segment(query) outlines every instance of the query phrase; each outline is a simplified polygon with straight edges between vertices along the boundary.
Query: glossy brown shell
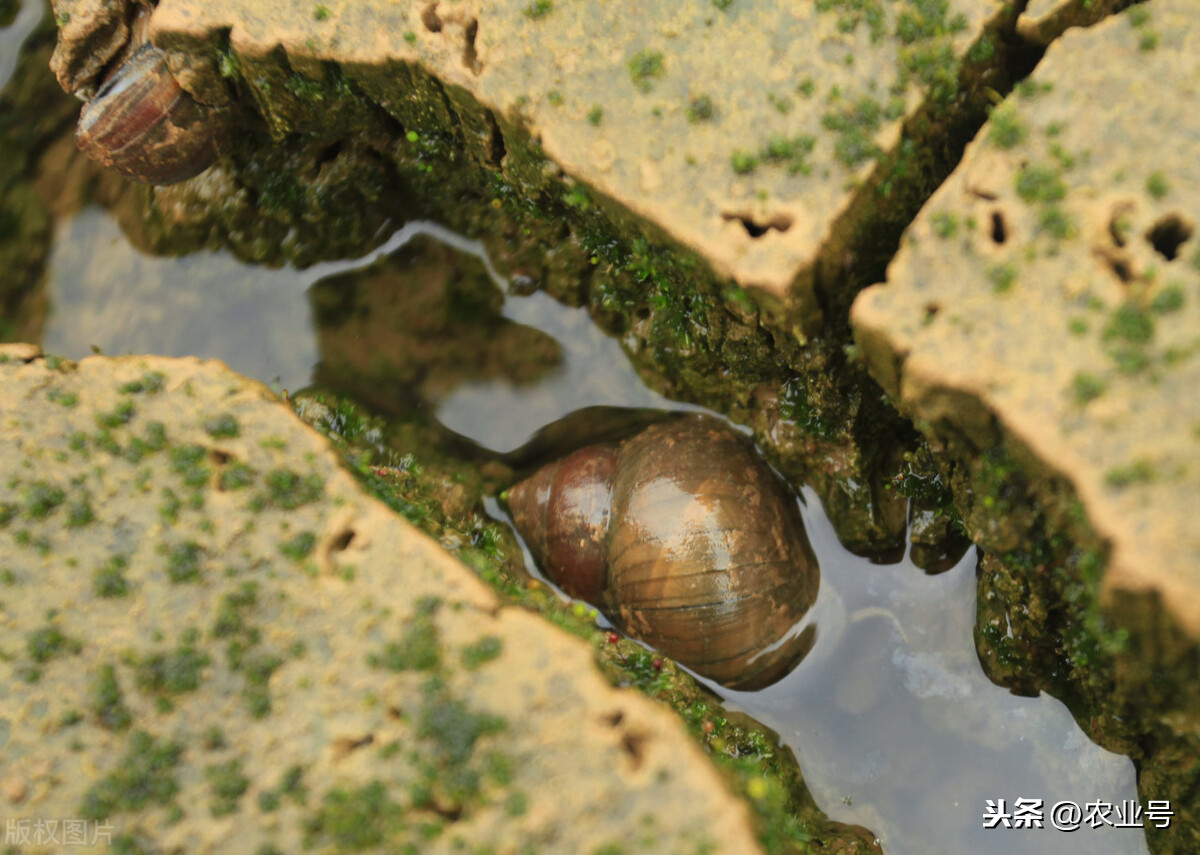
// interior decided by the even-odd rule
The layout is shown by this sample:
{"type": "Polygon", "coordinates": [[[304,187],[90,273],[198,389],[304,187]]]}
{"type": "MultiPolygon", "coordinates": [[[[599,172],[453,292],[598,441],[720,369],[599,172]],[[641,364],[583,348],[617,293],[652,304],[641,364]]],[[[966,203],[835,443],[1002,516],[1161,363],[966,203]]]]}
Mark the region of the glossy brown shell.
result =
{"type": "Polygon", "coordinates": [[[618,446],[607,444],[583,449],[543,467],[528,479],[513,486],[509,492],[509,505],[516,526],[537,560],[553,581],[571,596],[601,607],[608,584],[608,538],[618,446]]]}
{"type": "Polygon", "coordinates": [[[214,163],[219,155],[217,124],[209,109],[199,104],[181,88],[169,70],[163,53],[147,41],[134,51],[109,77],[82,110],[76,133],[76,145],[96,162],[140,182],[161,185],[176,183],[196,175],[214,163]]]}
{"type": "Polygon", "coordinates": [[[548,575],[568,592],[601,607],[621,629],[705,676],[734,688],[760,688],[784,676],[807,651],[813,636],[792,631],[815,600],[820,577],[792,495],[743,439],[712,418],[695,417],[650,427],[622,444],[591,447],[546,467],[508,492],[515,524],[548,575]],[[606,514],[592,511],[606,495],[612,498],[606,514]],[[611,485],[594,483],[599,473],[612,473],[611,485]]]}

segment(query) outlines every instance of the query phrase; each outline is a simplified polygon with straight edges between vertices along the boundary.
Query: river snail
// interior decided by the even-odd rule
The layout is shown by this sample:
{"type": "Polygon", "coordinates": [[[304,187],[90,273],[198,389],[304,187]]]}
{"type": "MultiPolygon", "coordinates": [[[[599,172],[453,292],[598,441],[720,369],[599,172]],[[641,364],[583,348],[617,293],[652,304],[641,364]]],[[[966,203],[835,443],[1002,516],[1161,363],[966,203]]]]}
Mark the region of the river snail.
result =
{"type": "Polygon", "coordinates": [[[770,684],[787,674],[813,643],[812,634],[793,631],[818,594],[819,574],[793,496],[744,439],[712,417],[696,416],[651,426],[623,441],[589,446],[547,465],[507,490],[506,501],[515,525],[546,575],[567,593],[598,607],[620,629],[696,672],[732,689],[756,689],[770,684]]]}
{"type": "Polygon", "coordinates": [[[151,43],[147,36],[149,10],[144,7],[133,27],[131,43],[81,112],[76,134],[76,146],[99,164],[140,182],[163,185],[176,183],[195,176],[213,164],[218,157],[221,122],[217,112],[201,104],[181,87],[168,67],[165,54],[151,43]]]}

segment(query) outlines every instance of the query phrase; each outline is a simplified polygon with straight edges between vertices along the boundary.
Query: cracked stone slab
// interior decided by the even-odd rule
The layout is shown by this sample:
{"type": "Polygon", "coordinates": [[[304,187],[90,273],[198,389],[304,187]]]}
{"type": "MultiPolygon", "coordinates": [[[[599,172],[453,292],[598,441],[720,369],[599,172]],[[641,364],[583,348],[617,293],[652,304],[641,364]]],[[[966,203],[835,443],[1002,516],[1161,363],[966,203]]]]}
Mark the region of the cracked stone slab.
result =
{"type": "MultiPolygon", "coordinates": [[[[759,852],[745,804],[735,798],[674,717],[639,694],[611,687],[596,671],[589,646],[523,611],[500,606],[494,594],[461,563],[361,489],[327,443],[262,386],[213,361],[148,357],[88,358],[76,364],[40,356],[21,345],[0,348],[0,731],[0,795],[10,824],[74,818],[103,824],[115,845],[187,852],[408,851],[597,851],[759,852]]],[[[44,836],[26,852],[63,851],[44,836]]]]}
{"type": "MultiPolygon", "coordinates": [[[[963,62],[987,63],[997,50],[996,33],[1014,26],[1015,9],[992,0],[822,0],[816,3],[701,3],[695,4],[571,3],[536,0],[364,3],[357,0],[269,0],[161,0],[150,24],[151,37],[168,55],[184,86],[211,104],[229,97],[214,56],[221,50],[226,74],[237,74],[272,127],[314,130],[342,121],[345,99],[324,96],[332,65],[411,132],[422,133],[421,112],[454,111],[471,101],[488,111],[478,128],[479,144],[498,166],[505,158],[497,127],[525,127],[558,171],[636,214],[709,262],[718,275],[777,294],[811,279],[823,255],[838,265],[855,228],[871,223],[878,186],[901,152],[901,128],[939,98],[952,101],[963,62]],[[413,66],[426,70],[444,91],[431,91],[406,71],[413,66]],[[395,81],[412,79],[414,89],[398,90],[395,81]]],[[[64,80],[84,66],[92,36],[72,23],[64,28],[55,64],[64,80]]],[[[91,0],[56,0],[55,9],[69,20],[101,20],[91,0]]],[[[107,30],[97,27],[98,49],[109,43],[107,30]]]]}
{"type": "Polygon", "coordinates": [[[992,117],[956,171],[925,206],[888,271],[886,283],[865,290],[853,306],[852,322],[867,365],[902,410],[915,419],[949,425],[981,450],[995,443],[993,418],[1046,468],[1071,483],[1093,528],[1112,545],[1102,592],[1111,598],[1126,590],[1154,591],[1189,633],[1200,633],[1200,541],[1195,536],[1194,511],[1200,504],[1200,361],[1200,285],[1199,116],[1193,108],[1200,93],[1200,32],[1195,1],[1167,0],[1133,8],[1088,30],[1072,30],[1052,45],[1034,74],[992,117]]]}

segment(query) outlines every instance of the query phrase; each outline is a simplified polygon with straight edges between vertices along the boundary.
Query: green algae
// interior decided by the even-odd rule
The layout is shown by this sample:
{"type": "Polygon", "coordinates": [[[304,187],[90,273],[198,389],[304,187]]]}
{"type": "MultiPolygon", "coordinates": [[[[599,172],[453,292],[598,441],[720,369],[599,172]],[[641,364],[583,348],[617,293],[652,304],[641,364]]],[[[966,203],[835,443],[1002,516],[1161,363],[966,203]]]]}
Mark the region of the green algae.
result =
{"type": "Polygon", "coordinates": [[[689,102],[686,112],[686,116],[689,122],[695,123],[704,122],[712,120],[716,112],[715,106],[711,97],[705,94],[701,94],[692,97],[689,102]]]}
{"type": "Polygon", "coordinates": [[[402,635],[396,640],[385,644],[379,652],[367,654],[366,661],[372,667],[395,671],[430,671],[438,669],[441,664],[441,648],[436,626],[428,615],[417,615],[412,619],[402,635]]]}
{"type": "Polygon", "coordinates": [[[239,436],[240,431],[237,420],[233,415],[225,413],[206,420],[203,425],[205,432],[215,438],[233,438],[239,436]]]}
{"type": "Polygon", "coordinates": [[[93,592],[99,597],[107,598],[124,596],[130,591],[130,584],[124,574],[128,566],[128,558],[123,555],[115,555],[107,560],[102,566],[97,568],[93,574],[93,592]]]}
{"type": "Polygon", "coordinates": [[[138,658],[135,664],[135,682],[143,691],[167,694],[178,694],[195,691],[201,684],[201,670],[211,664],[211,657],[187,642],[167,653],[160,652],[138,658]]]}
{"type": "Polygon", "coordinates": [[[162,372],[152,371],[144,374],[141,378],[121,384],[117,390],[124,394],[137,394],[142,393],[153,394],[161,391],[166,378],[162,372]]]}
{"type": "Polygon", "coordinates": [[[168,548],[164,545],[160,545],[160,551],[166,555],[166,576],[173,583],[196,583],[201,580],[204,549],[200,544],[194,541],[187,541],[168,548]]]}
{"type": "Polygon", "coordinates": [[[1106,388],[1106,384],[1102,378],[1087,372],[1079,372],[1072,378],[1072,391],[1075,402],[1081,406],[1101,396],[1106,388]]]}
{"type": "Polygon", "coordinates": [[[525,16],[531,19],[536,19],[544,17],[553,11],[553,0],[536,0],[525,7],[524,12],[525,16]]]}
{"type": "Polygon", "coordinates": [[[129,423],[136,414],[136,408],[132,400],[126,399],[119,402],[112,412],[106,413],[98,413],[95,418],[97,426],[103,429],[113,429],[129,423]]]}
{"type": "Polygon", "coordinates": [[[61,487],[42,481],[38,481],[25,488],[23,498],[24,510],[27,518],[35,520],[44,518],[61,505],[65,499],[65,494],[61,487]]]}
{"type": "Polygon", "coordinates": [[[95,520],[95,512],[89,496],[84,495],[67,505],[67,528],[82,528],[95,520]]]}
{"type": "Polygon", "coordinates": [[[93,820],[106,820],[118,812],[138,811],[150,805],[170,805],[179,789],[176,777],[176,769],[184,749],[174,742],[156,737],[144,730],[137,730],[130,736],[127,752],[115,770],[88,790],[79,808],[80,816],[93,820]]]}
{"type": "Polygon", "coordinates": [[[1005,104],[993,112],[989,120],[988,141],[1001,148],[1010,149],[1021,143],[1029,131],[1019,117],[1016,110],[1005,104]]]}
{"type": "Polygon", "coordinates": [[[627,62],[627,66],[631,79],[642,92],[649,92],[653,87],[653,79],[662,77],[665,73],[664,55],[658,51],[642,50],[632,56],[627,62]]]}
{"type": "Polygon", "coordinates": [[[26,650],[29,657],[33,662],[42,665],[62,656],[78,653],[83,643],[65,636],[56,626],[48,626],[31,632],[26,639],[26,650]]]}
{"type": "Polygon", "coordinates": [[[288,467],[278,467],[267,472],[262,480],[267,491],[256,496],[257,507],[271,506],[288,510],[292,510],[315,501],[323,494],[324,480],[314,473],[303,475],[288,467]]]}
{"type": "Polygon", "coordinates": [[[241,461],[234,461],[221,470],[218,480],[219,488],[223,491],[233,491],[243,489],[254,484],[255,471],[241,461]]]}
{"type": "Polygon", "coordinates": [[[378,845],[404,829],[401,805],[389,797],[385,785],[378,780],[354,790],[336,788],[326,793],[322,806],[305,822],[306,846],[328,843],[337,851],[346,852],[360,851],[378,845]]]}
{"type": "Polygon", "coordinates": [[[170,452],[171,464],[172,471],[179,475],[186,486],[195,488],[205,486],[208,482],[211,475],[211,469],[206,460],[208,451],[204,446],[197,444],[189,444],[173,447],[170,452]]]}
{"type": "Polygon", "coordinates": [[[115,668],[112,664],[104,664],[91,684],[90,691],[91,714],[100,726],[110,730],[123,730],[132,723],[132,716],[123,699],[115,668]]]}
{"type": "Polygon", "coordinates": [[[868,159],[876,159],[884,153],[874,141],[874,135],[882,125],[884,108],[875,100],[866,95],[852,104],[842,105],[839,110],[826,113],[822,118],[823,125],[839,135],[834,149],[837,160],[847,167],[853,167],[868,159]]]}
{"type": "Polygon", "coordinates": [[[1048,167],[1037,165],[1028,165],[1019,170],[1015,179],[1015,189],[1021,199],[1027,202],[1059,202],[1066,196],[1066,187],[1057,171],[1048,167]]]}
{"type": "Polygon", "coordinates": [[[1147,193],[1154,199],[1164,199],[1170,192],[1170,185],[1165,176],[1162,172],[1157,171],[1152,173],[1147,177],[1145,187],[1147,193]]]}
{"type": "Polygon", "coordinates": [[[476,670],[499,656],[502,651],[502,641],[494,636],[485,636],[478,641],[465,647],[461,651],[461,659],[464,666],[469,670],[476,670]]]}
{"type": "Polygon", "coordinates": [[[250,781],[243,773],[241,760],[235,758],[223,764],[212,765],[205,768],[204,777],[211,791],[210,812],[214,818],[237,812],[240,798],[249,787],[250,781]]]}
{"type": "Polygon", "coordinates": [[[278,547],[280,554],[294,562],[301,562],[311,554],[316,544],[316,536],[312,532],[304,531],[280,543],[278,547]]]}

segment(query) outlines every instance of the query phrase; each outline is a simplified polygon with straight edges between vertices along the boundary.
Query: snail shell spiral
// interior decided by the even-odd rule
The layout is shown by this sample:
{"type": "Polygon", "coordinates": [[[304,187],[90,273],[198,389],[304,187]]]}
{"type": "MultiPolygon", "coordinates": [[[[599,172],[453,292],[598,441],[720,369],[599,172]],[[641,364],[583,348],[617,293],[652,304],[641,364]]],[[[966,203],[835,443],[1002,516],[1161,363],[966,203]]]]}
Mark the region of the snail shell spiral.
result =
{"type": "Polygon", "coordinates": [[[548,577],[568,593],[601,608],[619,628],[702,675],[732,688],[751,689],[768,685],[789,672],[812,644],[812,637],[791,632],[815,599],[820,577],[793,496],[746,442],[718,421],[704,416],[652,426],[623,442],[590,446],[548,465],[508,490],[508,504],[516,527],[548,577]]]}
{"type": "Polygon", "coordinates": [[[127,53],[82,109],[76,132],[76,146],[99,164],[140,182],[161,185],[173,184],[195,176],[213,164],[219,156],[218,140],[223,129],[220,114],[199,103],[181,87],[168,67],[165,54],[145,38],[149,12],[142,12],[127,53]]]}

